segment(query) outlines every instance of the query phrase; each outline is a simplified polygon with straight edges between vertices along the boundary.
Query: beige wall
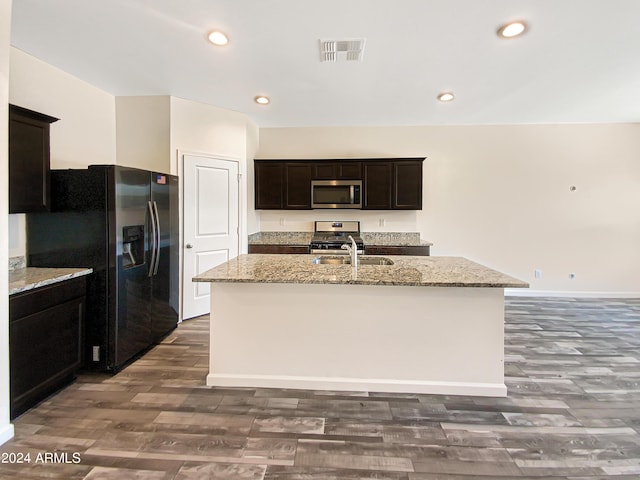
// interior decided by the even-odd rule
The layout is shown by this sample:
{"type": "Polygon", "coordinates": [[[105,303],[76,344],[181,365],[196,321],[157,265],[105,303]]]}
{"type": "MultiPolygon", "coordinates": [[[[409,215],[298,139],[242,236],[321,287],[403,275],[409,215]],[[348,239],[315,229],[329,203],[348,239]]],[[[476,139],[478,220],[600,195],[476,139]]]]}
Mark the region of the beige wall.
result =
{"type": "MultiPolygon", "coordinates": [[[[113,96],[81,80],[39,60],[11,46],[10,51],[10,75],[9,102],[61,119],[51,125],[51,167],[60,169],[67,168],[83,168],[91,164],[116,164],[115,100],[113,96]]],[[[22,214],[9,215],[9,257],[25,255],[25,220],[22,214]]]]}
{"type": "Polygon", "coordinates": [[[118,165],[138,168],[165,173],[171,173],[170,134],[170,96],[142,96],[130,97],[115,97],[116,113],[116,157],[118,165]]]}
{"type": "Polygon", "coordinates": [[[8,216],[8,245],[9,257],[25,256],[26,234],[26,219],[24,214],[12,214],[8,216]]]}
{"type": "MultiPolygon", "coordinates": [[[[640,293],[640,216],[633,212],[640,211],[640,124],[602,125],[484,126],[321,128],[285,128],[261,129],[258,158],[425,157],[424,174],[423,210],[416,212],[365,212],[338,214],[342,220],[346,215],[363,220],[363,230],[419,231],[424,239],[432,241],[434,255],[461,255],[511,274],[531,283],[531,288],[538,291],[575,292],[640,293]],[[534,269],[542,270],[542,278],[534,278],[534,269]],[[386,218],[386,227],[380,227],[380,218],[386,218]]],[[[335,216],[334,212],[278,212],[260,212],[261,230],[280,230],[282,221],[291,230],[309,225],[312,219],[335,216]]]]}
{"type": "Polygon", "coordinates": [[[250,121],[247,128],[247,165],[246,174],[247,194],[247,227],[246,232],[249,234],[260,231],[260,215],[255,209],[254,173],[253,161],[259,148],[259,127],[250,121]]]}
{"type": "Polygon", "coordinates": [[[173,170],[181,175],[182,169],[180,154],[203,154],[238,161],[239,165],[239,171],[242,176],[240,186],[240,238],[241,242],[240,251],[246,253],[247,245],[247,200],[248,196],[247,169],[248,160],[253,158],[257,144],[257,127],[250,121],[246,115],[212,106],[175,97],[171,97],[171,144],[170,149],[173,156],[173,170]]]}
{"type": "Polygon", "coordinates": [[[51,168],[83,168],[91,164],[116,164],[115,97],[81,80],[12,47],[10,62],[10,102],[61,119],[51,125],[51,168]]]}
{"type": "MultiPolygon", "coordinates": [[[[19,50],[11,48],[10,99],[13,103],[60,118],[51,128],[51,168],[83,168],[91,164],[117,164],[175,174],[180,174],[177,152],[190,153],[205,153],[238,160],[242,175],[241,192],[241,251],[246,252],[247,222],[247,158],[253,158],[257,146],[258,128],[245,115],[211,106],[168,96],[134,97],[115,97],[84,82],[19,50]]],[[[9,215],[9,251],[11,256],[25,255],[26,236],[24,214],[9,215]]]]}
{"type": "Polygon", "coordinates": [[[212,106],[175,97],[171,97],[171,151],[175,152],[178,150],[191,153],[209,153],[231,158],[246,159],[247,147],[247,127],[248,119],[246,115],[212,106]]]}
{"type": "MultiPolygon", "coordinates": [[[[7,181],[8,173],[8,115],[9,89],[9,55],[11,4],[11,0],[0,0],[0,218],[3,224],[0,230],[0,265],[8,265],[8,185],[7,181]]],[[[8,276],[3,274],[0,278],[0,445],[13,437],[13,427],[10,423],[9,378],[8,301],[8,276]]]]}

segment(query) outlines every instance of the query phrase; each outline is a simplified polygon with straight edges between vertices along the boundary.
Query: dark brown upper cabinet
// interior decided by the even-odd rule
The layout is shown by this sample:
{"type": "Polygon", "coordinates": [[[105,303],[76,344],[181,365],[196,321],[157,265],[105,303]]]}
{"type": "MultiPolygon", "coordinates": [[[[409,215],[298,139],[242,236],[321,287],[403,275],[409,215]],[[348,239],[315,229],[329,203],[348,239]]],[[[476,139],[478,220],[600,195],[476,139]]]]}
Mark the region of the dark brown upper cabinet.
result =
{"type": "Polygon", "coordinates": [[[302,160],[255,160],[255,209],[311,209],[311,180],[363,180],[363,209],[374,210],[422,210],[422,167],[424,158],[395,158],[391,159],[302,160]]]}
{"type": "Polygon", "coordinates": [[[362,180],[362,163],[359,161],[351,161],[333,162],[324,161],[313,163],[313,168],[312,179],[317,180],[362,180]]]}
{"type": "Polygon", "coordinates": [[[422,206],[423,172],[423,160],[408,160],[406,161],[398,161],[393,163],[393,186],[392,209],[421,210],[422,206]]]}
{"type": "Polygon", "coordinates": [[[9,213],[26,213],[47,211],[50,207],[50,124],[59,119],[14,105],[9,105],[9,213]]]}
{"type": "Polygon", "coordinates": [[[311,209],[311,176],[312,166],[308,163],[301,163],[285,163],[285,184],[284,209],[311,209]]]}
{"type": "Polygon", "coordinates": [[[263,162],[255,161],[254,165],[255,179],[255,209],[283,209],[284,165],[282,162],[263,162]]]}
{"type": "Polygon", "coordinates": [[[390,161],[372,161],[370,162],[363,162],[363,187],[364,191],[363,204],[363,209],[391,209],[392,203],[392,184],[393,166],[390,161]]]}

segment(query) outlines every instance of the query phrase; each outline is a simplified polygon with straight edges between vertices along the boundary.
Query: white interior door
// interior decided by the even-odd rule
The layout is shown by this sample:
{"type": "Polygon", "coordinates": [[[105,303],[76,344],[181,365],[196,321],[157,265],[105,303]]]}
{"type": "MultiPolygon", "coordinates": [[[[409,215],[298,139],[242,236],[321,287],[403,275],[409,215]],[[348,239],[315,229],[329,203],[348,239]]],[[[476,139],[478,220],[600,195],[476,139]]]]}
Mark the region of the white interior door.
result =
{"type": "Polygon", "coordinates": [[[191,279],[198,274],[214,267],[238,255],[239,247],[239,209],[239,191],[238,162],[205,156],[183,155],[183,217],[184,221],[183,238],[183,320],[208,313],[210,309],[210,288],[208,283],[194,283],[191,279]]]}

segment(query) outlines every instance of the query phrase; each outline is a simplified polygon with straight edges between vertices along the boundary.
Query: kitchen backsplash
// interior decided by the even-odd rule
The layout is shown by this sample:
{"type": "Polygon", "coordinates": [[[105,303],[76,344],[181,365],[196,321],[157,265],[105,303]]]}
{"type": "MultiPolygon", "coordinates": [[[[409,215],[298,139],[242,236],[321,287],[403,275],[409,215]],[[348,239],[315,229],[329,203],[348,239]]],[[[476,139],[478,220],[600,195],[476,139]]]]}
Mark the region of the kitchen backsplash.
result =
{"type": "Polygon", "coordinates": [[[25,268],[26,265],[24,256],[17,256],[15,257],[10,257],[9,260],[9,271],[19,270],[17,269],[25,268]]]}
{"type": "MultiPolygon", "coordinates": [[[[253,234],[249,235],[248,240],[249,244],[258,245],[305,245],[309,243],[313,235],[313,232],[258,232],[253,234]]],[[[416,232],[362,232],[362,237],[365,245],[392,245],[396,246],[407,245],[415,245],[432,244],[429,242],[420,239],[420,233],[416,232]]]]}
{"type": "Polygon", "coordinates": [[[420,233],[416,232],[362,232],[361,236],[365,245],[419,245],[421,242],[420,233]]]}
{"type": "Polygon", "coordinates": [[[304,245],[309,243],[313,235],[313,232],[258,232],[253,234],[249,235],[248,240],[250,244],[283,245],[304,245]]]}
{"type": "Polygon", "coordinates": [[[314,221],[318,220],[329,221],[360,221],[360,231],[365,232],[417,232],[417,215],[421,212],[413,211],[374,211],[337,209],[335,210],[291,211],[276,210],[272,211],[264,210],[260,212],[259,225],[259,231],[264,232],[272,231],[309,232],[314,232],[314,221]]]}

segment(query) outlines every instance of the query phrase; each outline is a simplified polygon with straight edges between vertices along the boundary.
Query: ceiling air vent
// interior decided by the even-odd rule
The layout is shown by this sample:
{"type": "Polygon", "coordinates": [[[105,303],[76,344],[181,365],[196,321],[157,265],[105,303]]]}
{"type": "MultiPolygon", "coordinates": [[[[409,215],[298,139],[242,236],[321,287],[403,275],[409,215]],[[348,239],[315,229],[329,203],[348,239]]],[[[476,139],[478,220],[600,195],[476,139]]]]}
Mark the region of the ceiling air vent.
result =
{"type": "Polygon", "coordinates": [[[320,57],[322,62],[335,62],[339,60],[356,61],[361,61],[365,40],[363,39],[352,39],[350,40],[320,40],[320,57]]]}

